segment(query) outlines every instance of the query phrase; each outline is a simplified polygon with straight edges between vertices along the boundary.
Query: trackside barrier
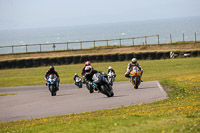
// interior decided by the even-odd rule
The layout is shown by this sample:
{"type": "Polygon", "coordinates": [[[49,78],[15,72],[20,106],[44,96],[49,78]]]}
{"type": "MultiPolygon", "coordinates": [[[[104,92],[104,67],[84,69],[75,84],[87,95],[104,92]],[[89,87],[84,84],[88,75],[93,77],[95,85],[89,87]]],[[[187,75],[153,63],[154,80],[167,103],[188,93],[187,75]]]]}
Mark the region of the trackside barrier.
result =
{"type": "Polygon", "coordinates": [[[38,67],[41,66],[57,65],[70,64],[74,64],[83,63],[88,60],[92,62],[107,62],[111,61],[112,62],[117,61],[121,61],[130,60],[134,57],[140,60],[147,60],[164,59],[171,58],[171,54],[174,53],[178,55],[178,56],[175,57],[182,57],[180,58],[187,57],[195,57],[200,56],[200,51],[182,51],[176,52],[171,51],[167,52],[156,52],[136,53],[125,53],[101,55],[93,55],[73,56],[64,57],[50,58],[46,58],[26,59],[21,60],[1,61],[0,64],[0,69],[20,68],[38,67]]]}
{"type": "MultiPolygon", "coordinates": [[[[121,47],[123,45],[122,42],[123,40],[132,41],[132,45],[131,43],[125,45],[133,46],[135,45],[134,42],[134,40],[138,39],[143,41],[143,45],[147,45],[149,43],[147,43],[148,38],[154,38],[154,42],[157,44],[159,44],[159,35],[152,35],[150,36],[135,37],[127,38],[121,38],[104,40],[100,40],[84,41],[67,42],[57,43],[52,43],[34,44],[14,45],[10,46],[0,46],[0,51],[9,51],[6,53],[25,53],[23,52],[28,53],[34,52],[55,51],[65,50],[80,49],[94,48],[98,47],[97,46],[96,42],[97,43],[101,43],[101,45],[98,45],[99,46],[106,46],[113,45],[113,42],[117,42],[120,44],[115,44],[121,47]],[[92,42],[92,46],[88,46],[88,44],[91,44],[92,42]],[[19,50],[20,48],[21,52],[17,51],[18,48],[19,50]],[[79,46],[76,48],[74,47],[79,46]],[[47,47],[48,49],[48,50],[46,49],[47,47]],[[83,47],[84,45],[84,48],[83,47]]],[[[142,45],[142,44],[138,44],[141,45],[142,45]]],[[[2,54],[1,52],[0,54],[2,54]]]]}

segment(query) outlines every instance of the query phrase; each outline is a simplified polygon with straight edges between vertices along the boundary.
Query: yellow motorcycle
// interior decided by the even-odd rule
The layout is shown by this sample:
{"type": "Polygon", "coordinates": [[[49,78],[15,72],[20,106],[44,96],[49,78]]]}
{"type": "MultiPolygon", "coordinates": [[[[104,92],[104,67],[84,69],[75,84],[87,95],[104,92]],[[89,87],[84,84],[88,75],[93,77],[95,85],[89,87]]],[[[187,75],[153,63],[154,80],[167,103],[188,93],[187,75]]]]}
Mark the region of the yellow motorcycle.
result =
{"type": "Polygon", "coordinates": [[[132,72],[131,70],[130,75],[131,81],[135,89],[138,89],[138,87],[141,83],[141,71],[139,70],[138,69],[136,66],[134,66],[132,72]]]}

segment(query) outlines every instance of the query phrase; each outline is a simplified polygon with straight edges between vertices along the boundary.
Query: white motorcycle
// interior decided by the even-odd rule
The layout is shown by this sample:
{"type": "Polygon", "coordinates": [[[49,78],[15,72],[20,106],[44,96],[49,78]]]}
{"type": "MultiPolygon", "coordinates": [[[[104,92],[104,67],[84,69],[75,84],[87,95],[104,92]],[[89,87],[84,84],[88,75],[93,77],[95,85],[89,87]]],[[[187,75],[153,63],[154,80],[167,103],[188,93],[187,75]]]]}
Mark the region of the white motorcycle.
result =
{"type": "Polygon", "coordinates": [[[82,88],[82,79],[80,77],[76,77],[75,80],[75,85],[79,87],[80,88],[82,88]]]}
{"type": "Polygon", "coordinates": [[[111,71],[107,74],[108,78],[108,82],[109,82],[112,87],[113,85],[114,80],[115,82],[115,73],[111,71]]]}

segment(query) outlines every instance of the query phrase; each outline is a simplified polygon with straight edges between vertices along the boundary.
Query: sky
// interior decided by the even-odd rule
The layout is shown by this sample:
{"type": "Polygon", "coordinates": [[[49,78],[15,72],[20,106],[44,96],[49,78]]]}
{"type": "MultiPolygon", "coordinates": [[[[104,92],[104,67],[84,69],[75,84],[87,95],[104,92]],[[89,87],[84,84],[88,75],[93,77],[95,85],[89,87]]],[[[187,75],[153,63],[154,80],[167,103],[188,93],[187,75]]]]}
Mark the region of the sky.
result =
{"type": "Polygon", "coordinates": [[[0,0],[0,29],[17,29],[30,28],[53,27],[69,26],[86,25],[94,24],[113,23],[121,22],[138,21],[145,21],[159,19],[178,18],[183,17],[200,16],[200,0],[0,0]]]}

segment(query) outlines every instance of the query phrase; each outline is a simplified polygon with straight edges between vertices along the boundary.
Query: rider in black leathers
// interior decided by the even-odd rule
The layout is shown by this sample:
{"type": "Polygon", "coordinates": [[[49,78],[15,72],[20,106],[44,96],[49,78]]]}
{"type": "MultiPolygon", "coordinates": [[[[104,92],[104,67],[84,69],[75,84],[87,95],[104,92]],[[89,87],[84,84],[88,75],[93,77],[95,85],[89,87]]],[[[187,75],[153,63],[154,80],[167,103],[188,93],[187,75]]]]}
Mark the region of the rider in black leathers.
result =
{"type": "Polygon", "coordinates": [[[86,61],[85,64],[85,65],[82,69],[81,75],[83,80],[83,84],[85,84],[85,72],[86,74],[85,70],[86,66],[91,66],[91,65],[90,61],[86,61]]]}
{"type": "MultiPolygon", "coordinates": [[[[91,89],[89,88],[93,87],[91,88],[95,88],[93,84],[91,83],[93,82],[92,78],[94,74],[98,72],[99,71],[95,70],[90,66],[86,66],[85,69],[85,78],[86,86],[90,91],[91,89]]],[[[89,92],[92,93],[93,93],[93,91],[89,92]]]]}
{"type": "Polygon", "coordinates": [[[58,86],[57,87],[59,91],[59,85],[60,79],[58,74],[55,70],[53,66],[50,66],[49,70],[47,71],[44,77],[45,81],[47,81],[48,76],[51,74],[55,74],[57,76],[58,80],[58,86]]]}

